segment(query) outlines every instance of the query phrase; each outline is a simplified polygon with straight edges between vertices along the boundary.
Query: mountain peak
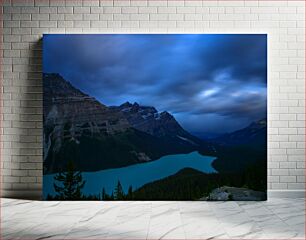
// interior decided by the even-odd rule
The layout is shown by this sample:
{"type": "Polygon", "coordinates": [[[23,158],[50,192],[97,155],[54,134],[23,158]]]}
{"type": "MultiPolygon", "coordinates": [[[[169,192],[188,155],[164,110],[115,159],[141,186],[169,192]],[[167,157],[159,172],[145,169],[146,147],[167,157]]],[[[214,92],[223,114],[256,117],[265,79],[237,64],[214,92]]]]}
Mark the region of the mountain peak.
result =
{"type": "Polygon", "coordinates": [[[55,97],[62,97],[70,95],[70,96],[81,97],[87,97],[89,96],[76,88],[68,81],[63,78],[60,74],[56,73],[43,73],[44,89],[44,93],[49,94],[54,98],[55,97]]]}
{"type": "Polygon", "coordinates": [[[166,111],[164,111],[160,113],[160,116],[163,118],[170,118],[170,119],[174,118],[173,115],[172,115],[168,112],[166,111]]]}
{"type": "Polygon", "coordinates": [[[120,107],[130,107],[133,105],[128,101],[126,101],[126,102],[120,105],[120,107]]]}

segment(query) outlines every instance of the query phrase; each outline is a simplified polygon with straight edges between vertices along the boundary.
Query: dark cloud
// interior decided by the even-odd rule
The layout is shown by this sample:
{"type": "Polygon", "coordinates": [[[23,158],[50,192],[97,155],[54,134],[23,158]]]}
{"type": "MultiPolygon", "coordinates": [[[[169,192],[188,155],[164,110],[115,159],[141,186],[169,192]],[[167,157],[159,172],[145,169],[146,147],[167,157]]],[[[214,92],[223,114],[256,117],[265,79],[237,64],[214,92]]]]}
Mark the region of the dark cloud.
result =
{"type": "Polygon", "coordinates": [[[159,110],[166,110],[175,115],[186,129],[195,132],[201,131],[205,132],[214,131],[216,125],[226,121],[218,130],[225,132],[237,127],[237,121],[246,123],[266,116],[267,55],[267,36],[262,34],[201,34],[177,35],[173,34],[159,35],[119,35],[112,34],[110,35],[44,35],[44,55],[43,64],[44,72],[56,72],[61,74],[74,85],[83,91],[95,97],[107,105],[117,105],[127,101],[136,101],[142,104],[155,106],[159,110]],[[211,123],[204,129],[203,121],[211,123]]]}

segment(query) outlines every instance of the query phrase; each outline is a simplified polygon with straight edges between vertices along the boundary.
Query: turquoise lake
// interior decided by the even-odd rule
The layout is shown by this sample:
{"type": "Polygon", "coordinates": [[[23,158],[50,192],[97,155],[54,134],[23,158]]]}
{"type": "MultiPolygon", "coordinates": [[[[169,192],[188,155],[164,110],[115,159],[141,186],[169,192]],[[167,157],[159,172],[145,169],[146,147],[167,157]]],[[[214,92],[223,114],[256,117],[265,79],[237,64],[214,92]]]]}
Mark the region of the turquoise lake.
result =
{"type": "MultiPolygon", "coordinates": [[[[192,168],[207,173],[212,173],[216,171],[211,164],[215,157],[200,155],[197,151],[186,154],[177,154],[164,156],[157,160],[150,162],[137,164],[121,168],[109,169],[93,172],[83,172],[82,174],[83,178],[86,182],[82,192],[86,195],[89,194],[97,194],[102,192],[102,188],[104,187],[107,193],[111,193],[114,189],[119,179],[125,192],[131,184],[134,190],[142,186],[147,183],[161,179],[174,174],[184,168],[192,168]]],[[[53,184],[55,174],[43,175],[43,193],[45,198],[48,194],[55,195],[53,184]]]]}

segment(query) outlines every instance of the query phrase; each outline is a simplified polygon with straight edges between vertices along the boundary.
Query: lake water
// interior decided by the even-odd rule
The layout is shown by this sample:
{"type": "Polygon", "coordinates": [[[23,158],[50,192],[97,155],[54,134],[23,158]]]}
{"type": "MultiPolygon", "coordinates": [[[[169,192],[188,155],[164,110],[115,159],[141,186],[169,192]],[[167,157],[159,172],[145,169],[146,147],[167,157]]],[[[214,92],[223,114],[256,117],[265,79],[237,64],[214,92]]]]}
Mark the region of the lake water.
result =
{"type": "MultiPolygon", "coordinates": [[[[180,154],[164,156],[157,160],[150,162],[137,164],[120,168],[110,169],[93,172],[82,172],[83,179],[87,181],[82,191],[85,195],[90,194],[97,194],[102,192],[102,188],[104,187],[107,193],[111,193],[114,189],[118,181],[120,181],[125,192],[131,184],[134,190],[142,186],[147,183],[167,177],[176,173],[183,168],[192,168],[207,173],[212,173],[217,171],[210,165],[215,158],[215,157],[201,155],[197,152],[192,152],[188,154],[180,154]]],[[[45,198],[48,194],[55,195],[53,184],[55,174],[50,174],[48,175],[44,175],[43,180],[43,192],[45,198]]]]}

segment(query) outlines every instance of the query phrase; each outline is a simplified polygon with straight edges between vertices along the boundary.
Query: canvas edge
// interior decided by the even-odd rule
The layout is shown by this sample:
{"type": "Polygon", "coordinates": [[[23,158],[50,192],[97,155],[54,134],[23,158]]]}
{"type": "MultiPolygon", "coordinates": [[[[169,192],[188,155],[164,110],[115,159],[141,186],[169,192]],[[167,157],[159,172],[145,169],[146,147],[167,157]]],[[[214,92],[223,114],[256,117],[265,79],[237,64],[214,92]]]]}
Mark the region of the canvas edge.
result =
{"type": "MultiPolygon", "coordinates": [[[[13,198],[17,199],[34,200],[42,200],[42,191],[40,190],[2,190],[1,197],[4,198],[13,198]]],[[[305,190],[268,190],[268,202],[272,198],[305,198],[305,190]]]]}

